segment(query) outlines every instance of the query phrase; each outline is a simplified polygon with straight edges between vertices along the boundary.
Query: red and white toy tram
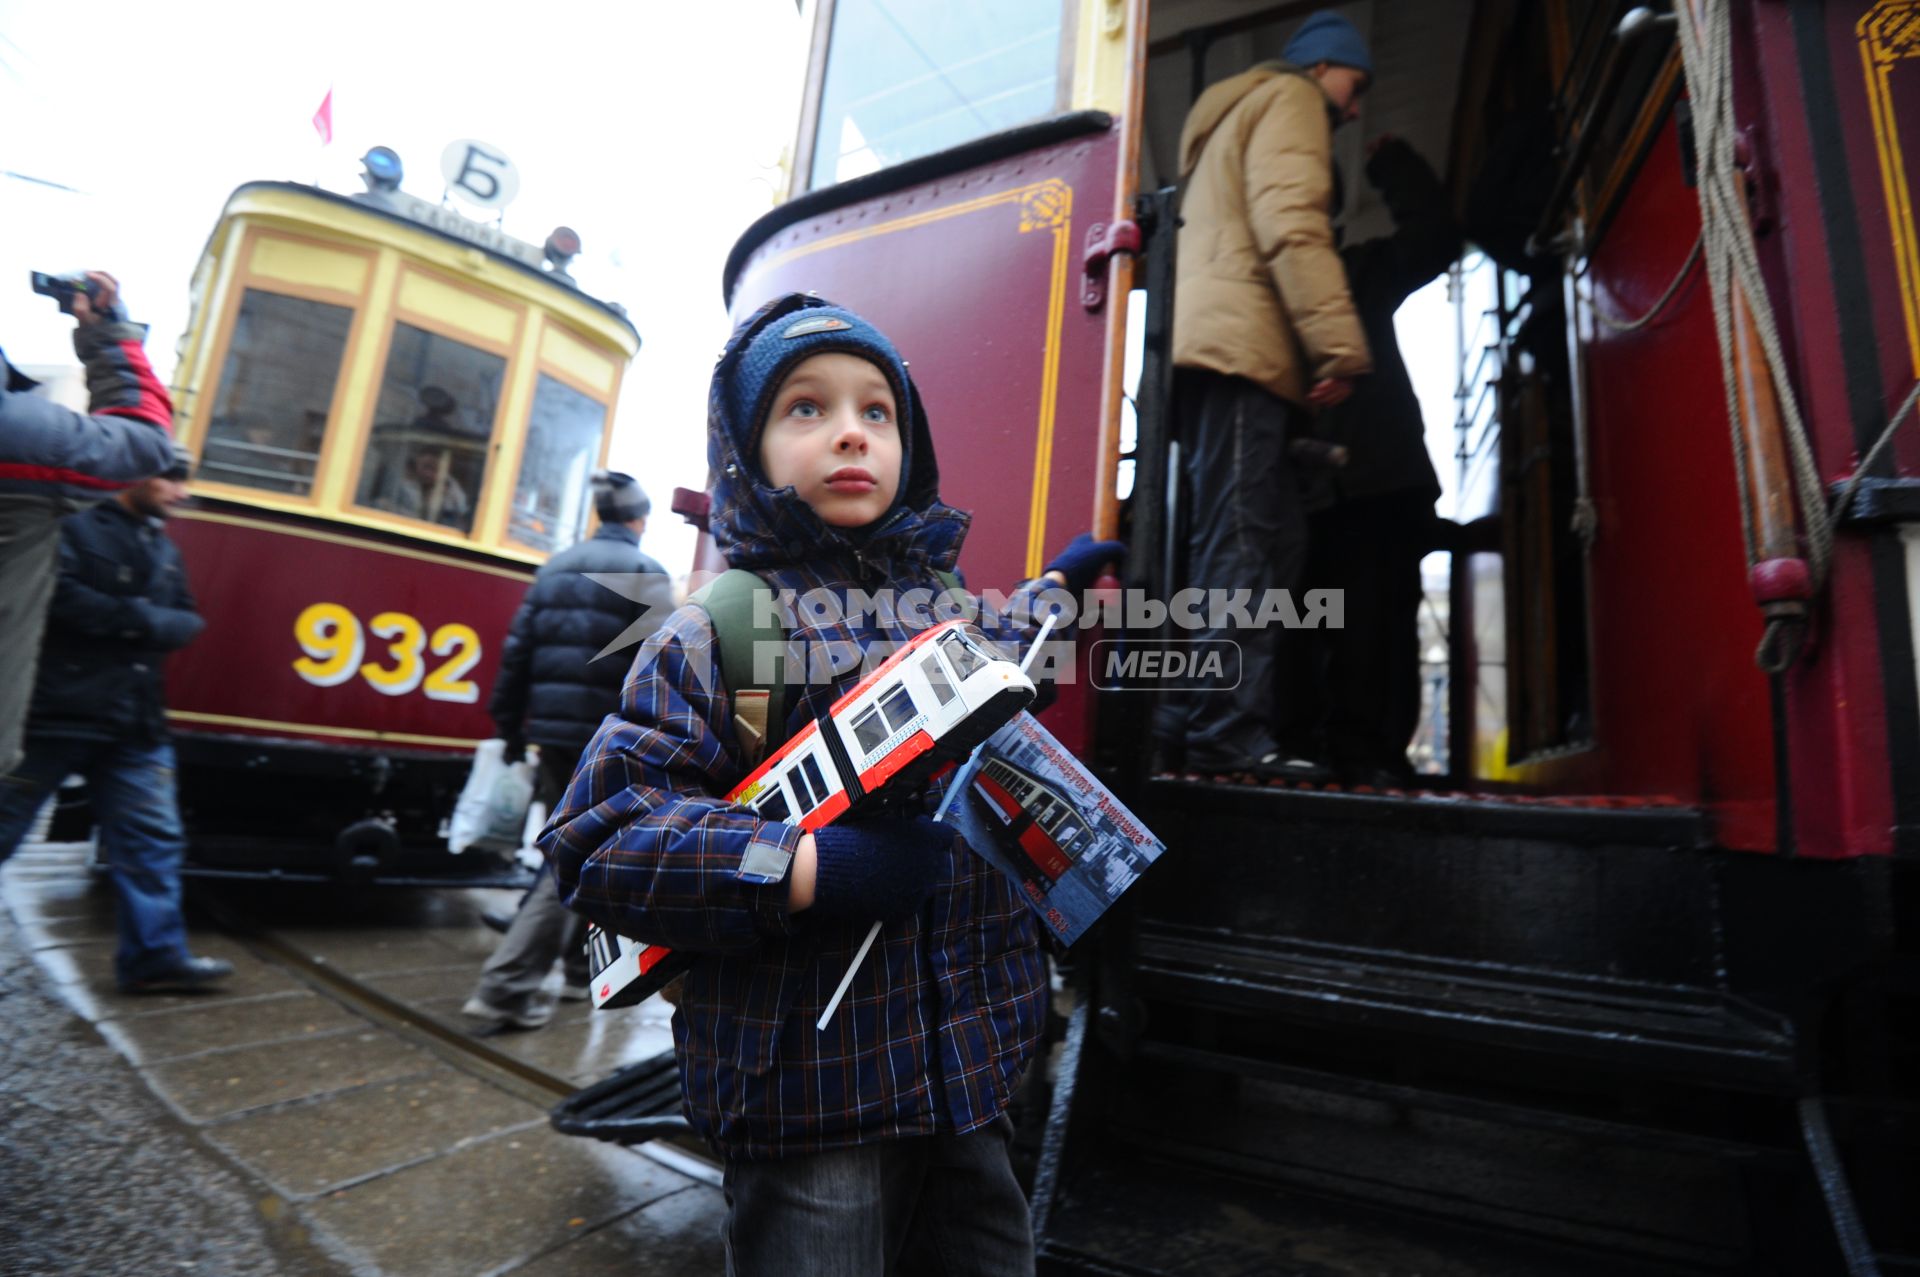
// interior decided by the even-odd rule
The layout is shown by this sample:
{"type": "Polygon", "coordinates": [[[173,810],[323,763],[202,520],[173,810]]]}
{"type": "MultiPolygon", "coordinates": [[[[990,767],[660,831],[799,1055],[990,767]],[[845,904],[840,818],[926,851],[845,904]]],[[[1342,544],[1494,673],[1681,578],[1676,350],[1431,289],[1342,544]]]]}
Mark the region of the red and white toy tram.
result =
{"type": "MultiPolygon", "coordinates": [[[[921,632],[837,700],[825,718],[807,724],[727,795],[730,801],[751,807],[764,820],[793,824],[810,831],[907,790],[966,754],[1034,700],[1035,686],[1017,664],[994,653],[973,636],[965,622],[953,619],[921,632]]],[[[688,964],[665,947],[609,934],[596,925],[589,928],[592,1002],[601,1009],[633,1005],[659,990],[688,964]]]]}

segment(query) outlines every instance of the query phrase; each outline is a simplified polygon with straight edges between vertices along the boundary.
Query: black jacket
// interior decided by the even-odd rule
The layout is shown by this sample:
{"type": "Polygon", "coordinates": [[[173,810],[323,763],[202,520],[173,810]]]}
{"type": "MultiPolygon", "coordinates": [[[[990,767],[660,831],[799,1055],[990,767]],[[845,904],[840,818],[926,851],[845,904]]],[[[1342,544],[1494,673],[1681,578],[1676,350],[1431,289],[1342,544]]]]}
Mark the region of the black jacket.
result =
{"type": "Polygon", "coordinates": [[[1405,299],[1451,265],[1460,250],[1461,232],[1452,217],[1443,185],[1422,157],[1403,140],[1385,140],[1366,165],[1366,175],[1385,201],[1395,225],[1394,233],[1346,248],[1342,253],[1352,297],[1374,357],[1374,373],[1356,380],[1353,394],[1345,403],[1323,414],[1316,434],[1350,449],[1349,465],[1332,474],[1337,496],[1350,499],[1397,493],[1423,496],[1429,505],[1441,492],[1427,448],[1422,413],[1399,349],[1393,316],[1405,299]]]}
{"type": "Polygon", "coordinates": [[[135,514],[115,499],[99,503],[66,520],[61,529],[58,577],[49,611],[28,724],[28,735],[152,741],[165,738],[164,663],[167,655],[191,642],[205,627],[187,583],[180,553],[166,535],[162,521],[135,514]]]}
{"type": "Polygon", "coordinates": [[[538,572],[513,620],[488,708],[502,737],[579,752],[606,716],[618,708],[622,683],[640,644],[673,609],[671,586],[661,565],[639,551],[639,536],[623,525],[603,525],[588,539],[554,555],[538,572]],[[625,575],[655,573],[655,579],[615,589],[589,579],[585,573],[625,575]],[[616,652],[598,655],[637,621],[642,625],[616,652]]]}

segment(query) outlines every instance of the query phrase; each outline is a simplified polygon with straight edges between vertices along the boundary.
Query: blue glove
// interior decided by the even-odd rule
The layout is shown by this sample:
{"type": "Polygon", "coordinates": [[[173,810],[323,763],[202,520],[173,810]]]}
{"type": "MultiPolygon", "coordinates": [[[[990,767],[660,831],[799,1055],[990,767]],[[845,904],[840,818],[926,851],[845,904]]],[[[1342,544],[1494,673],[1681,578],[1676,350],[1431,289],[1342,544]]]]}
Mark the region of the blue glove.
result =
{"type": "Polygon", "coordinates": [[[1118,541],[1095,541],[1090,533],[1083,532],[1072,539],[1046,566],[1045,571],[1059,571],[1066,577],[1066,588],[1077,594],[1088,590],[1097,579],[1101,568],[1108,563],[1123,562],[1126,551],[1125,543],[1118,541]]]}
{"type": "Polygon", "coordinates": [[[818,916],[855,921],[893,921],[916,912],[931,895],[958,833],[924,815],[910,819],[891,815],[824,827],[815,832],[816,874],[814,902],[809,912],[818,916]]]}

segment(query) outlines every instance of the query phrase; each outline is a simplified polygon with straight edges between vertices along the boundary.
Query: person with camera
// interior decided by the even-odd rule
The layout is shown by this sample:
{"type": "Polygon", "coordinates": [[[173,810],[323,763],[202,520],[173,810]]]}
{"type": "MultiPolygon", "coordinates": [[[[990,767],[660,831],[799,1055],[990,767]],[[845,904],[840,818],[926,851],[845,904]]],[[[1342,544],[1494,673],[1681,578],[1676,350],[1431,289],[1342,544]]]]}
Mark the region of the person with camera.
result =
{"type": "Polygon", "coordinates": [[[231,975],[230,963],[189,952],[182,909],[180,869],[185,843],[175,787],[175,760],[165,721],[164,664],[167,656],[193,640],[205,627],[187,583],[181,554],[166,535],[165,522],[187,494],[192,458],[172,449],[167,468],[66,521],[58,541],[59,574],[47,620],[46,650],[33,688],[24,761],[0,777],[0,862],[12,854],[46,798],[69,773],[85,776],[99,827],[100,853],[115,893],[118,934],[114,973],[122,992],[146,993],[197,989],[231,975]]]}
{"type": "Polygon", "coordinates": [[[110,274],[94,271],[77,277],[34,276],[34,290],[53,297],[75,319],[74,348],[85,368],[90,395],[89,413],[79,413],[32,393],[36,383],[0,356],[0,543],[0,666],[10,673],[0,684],[0,773],[10,772],[19,761],[24,721],[49,601],[53,594],[59,520],[87,501],[167,469],[172,463],[171,402],[142,350],[146,327],[127,322],[117,302],[118,284],[110,274]]]}

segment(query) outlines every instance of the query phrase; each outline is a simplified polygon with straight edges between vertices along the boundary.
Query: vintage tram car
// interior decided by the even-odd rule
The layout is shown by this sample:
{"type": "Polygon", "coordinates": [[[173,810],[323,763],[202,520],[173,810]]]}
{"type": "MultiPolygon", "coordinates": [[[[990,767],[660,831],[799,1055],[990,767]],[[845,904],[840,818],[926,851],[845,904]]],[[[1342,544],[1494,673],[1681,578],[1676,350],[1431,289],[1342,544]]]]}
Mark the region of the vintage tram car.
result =
{"type": "Polygon", "coordinates": [[[494,734],[484,707],[509,622],[537,565],[587,532],[589,474],[603,462],[622,375],[640,340],[621,309],[582,293],[560,267],[579,244],[557,231],[546,251],[392,188],[351,198],[291,183],[253,182],[233,192],[193,274],[192,308],[174,388],[179,436],[198,456],[194,501],[172,526],[208,629],[169,664],[169,716],[177,741],[191,873],[400,880],[493,876],[507,870],[479,856],[451,857],[439,834],[477,742],[494,734]]]}
{"type": "MultiPolygon", "coordinates": [[[[1336,135],[1349,243],[1386,231],[1388,211],[1360,179],[1365,136],[1398,133],[1443,172],[1456,213],[1487,212],[1451,282],[1454,320],[1405,337],[1411,358],[1445,342],[1458,412],[1442,562],[1424,777],[1393,793],[1192,776],[1155,764],[1146,686],[1055,706],[1055,735],[1087,750],[1169,851],[1072,962],[1077,993],[1033,1192],[1045,1273],[1273,1272],[1307,1266],[1317,1237],[1362,1248],[1376,1271],[1868,1271],[1920,1248],[1912,1213],[1920,1029],[1913,859],[1920,851],[1920,699],[1916,695],[1920,429],[1883,431],[1920,373],[1919,232],[1907,194],[1920,99],[1914,0],[1677,0],[1670,10],[1602,0],[1364,0],[1340,7],[1370,34],[1377,73],[1358,126],[1336,135]]],[[[740,237],[723,276],[735,316],[789,290],[814,290],[871,316],[907,350],[942,446],[944,497],[977,515],[962,567],[982,581],[1032,574],[1054,533],[1086,522],[1129,538],[1128,583],[1164,600],[1178,583],[1184,507],[1169,363],[1177,143],[1185,111],[1205,85],[1276,55],[1313,2],[1223,9],[1199,0],[1083,0],[1063,6],[819,0],[789,198],[740,237]],[[1129,313],[1143,317],[1138,382],[1129,385],[1129,313]]]]}
{"type": "MultiPolygon", "coordinates": [[[[956,618],[923,630],[836,700],[825,717],[807,724],[729,793],[729,800],[752,808],[763,820],[794,824],[811,831],[916,786],[966,754],[1034,700],[1036,688],[1018,664],[997,654],[972,634],[967,623],[956,618]]],[[[593,973],[590,990],[596,1009],[631,1006],[654,994],[686,966],[663,946],[610,935],[596,925],[589,928],[588,945],[593,973]]]]}

